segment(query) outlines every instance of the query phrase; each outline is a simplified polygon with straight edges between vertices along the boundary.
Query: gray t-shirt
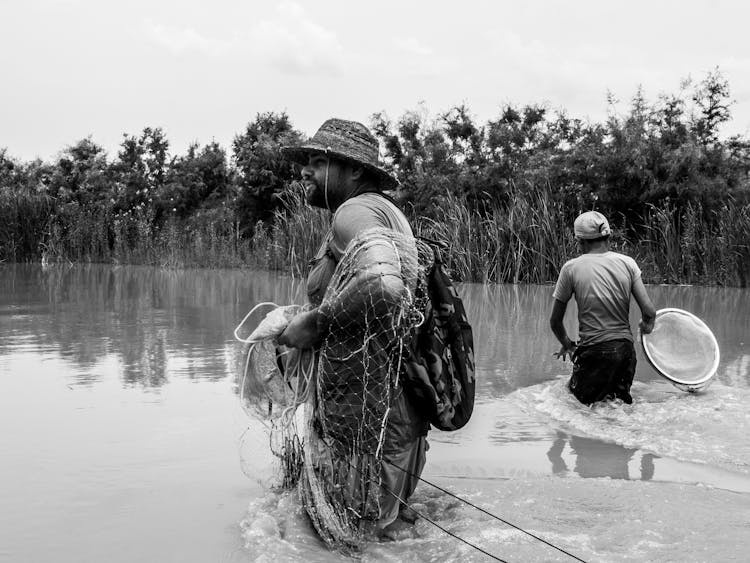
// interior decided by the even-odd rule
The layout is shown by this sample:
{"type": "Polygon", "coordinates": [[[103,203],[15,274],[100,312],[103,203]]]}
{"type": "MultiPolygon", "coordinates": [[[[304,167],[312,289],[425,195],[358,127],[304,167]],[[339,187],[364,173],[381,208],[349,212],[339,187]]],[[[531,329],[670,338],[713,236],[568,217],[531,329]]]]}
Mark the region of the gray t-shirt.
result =
{"type": "MultiPolygon", "coordinates": [[[[366,193],[348,199],[335,211],[331,229],[322,244],[313,262],[307,281],[308,298],[313,305],[320,305],[337,263],[343,255],[348,245],[361,231],[372,228],[389,228],[407,236],[414,236],[405,215],[388,199],[376,193],[366,193]]],[[[386,427],[386,438],[383,445],[384,457],[399,461],[397,454],[418,447],[417,439],[426,435],[430,425],[417,411],[414,405],[404,392],[396,392],[389,405],[388,423],[386,427]]],[[[398,471],[398,477],[387,477],[393,473],[393,468],[383,466],[384,476],[394,481],[403,478],[403,472],[398,471]]]]}
{"type": "Polygon", "coordinates": [[[634,284],[642,274],[634,259],[622,254],[608,251],[603,253],[587,253],[565,263],[561,269],[553,295],[556,299],[566,304],[571,297],[575,296],[578,312],[579,334],[579,345],[589,345],[612,340],[622,339],[633,340],[629,319],[630,298],[634,284]]]}
{"type": "Polygon", "coordinates": [[[401,211],[388,199],[376,193],[365,193],[346,200],[336,211],[333,217],[331,228],[312,262],[307,281],[307,290],[309,301],[315,305],[320,304],[337,262],[341,259],[350,241],[361,231],[372,228],[389,228],[408,236],[413,236],[409,222],[401,211]]]}
{"type": "Polygon", "coordinates": [[[411,228],[404,214],[388,199],[375,193],[365,193],[347,200],[337,209],[333,217],[332,236],[329,247],[338,261],[343,255],[349,242],[360,232],[367,229],[376,227],[387,228],[408,236],[413,236],[411,228]]]}

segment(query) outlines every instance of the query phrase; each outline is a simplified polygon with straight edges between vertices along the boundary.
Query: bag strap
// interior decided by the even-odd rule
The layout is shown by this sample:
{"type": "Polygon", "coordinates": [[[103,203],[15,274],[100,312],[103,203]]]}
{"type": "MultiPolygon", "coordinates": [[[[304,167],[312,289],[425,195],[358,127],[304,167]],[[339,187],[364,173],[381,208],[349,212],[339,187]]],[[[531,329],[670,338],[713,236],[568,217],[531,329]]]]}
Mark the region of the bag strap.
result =
{"type": "Polygon", "coordinates": [[[433,251],[434,258],[435,264],[444,264],[443,253],[448,250],[448,244],[445,242],[432,239],[422,236],[418,236],[414,238],[422,241],[431,247],[433,251]]]}

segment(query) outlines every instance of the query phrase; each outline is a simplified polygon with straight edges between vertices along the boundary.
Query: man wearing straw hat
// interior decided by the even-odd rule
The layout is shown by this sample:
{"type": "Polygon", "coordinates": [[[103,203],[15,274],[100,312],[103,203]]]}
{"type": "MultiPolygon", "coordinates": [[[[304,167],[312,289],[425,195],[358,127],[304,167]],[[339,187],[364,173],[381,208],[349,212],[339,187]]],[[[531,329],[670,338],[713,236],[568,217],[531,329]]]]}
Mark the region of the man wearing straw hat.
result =
{"type": "Polygon", "coordinates": [[[632,403],[630,392],[636,365],[636,358],[629,318],[630,296],[634,296],[642,315],[639,325],[644,334],[653,330],[656,311],[641,279],[641,272],[633,258],[609,250],[610,225],[600,212],[589,211],[577,216],[573,230],[583,255],[566,262],[562,267],[553,293],[554,302],[550,320],[551,329],[561,344],[561,350],[554,355],[564,360],[569,354],[574,363],[573,371],[567,387],[581,403],[588,405],[602,400],[619,399],[628,404],[632,403]],[[579,341],[574,343],[568,336],[562,321],[569,301],[574,295],[578,309],[579,341]]]}
{"type": "MultiPolygon", "coordinates": [[[[312,262],[307,281],[307,292],[311,309],[298,315],[291,321],[279,340],[280,344],[302,349],[316,348],[327,333],[329,320],[320,306],[337,264],[343,257],[349,243],[363,231],[374,228],[391,229],[413,241],[412,230],[406,217],[382,191],[397,187],[397,180],[378,163],[379,145],[377,140],[363,124],[340,119],[328,119],[305,145],[281,149],[289,159],[303,166],[301,176],[308,204],[333,212],[331,228],[312,262]]],[[[375,522],[375,529],[387,537],[414,520],[414,514],[404,504],[414,491],[425,463],[426,435],[430,424],[420,416],[399,384],[389,401],[381,454],[385,463],[380,464],[376,515],[362,516],[375,522]]],[[[356,505],[368,485],[356,482],[356,474],[343,487],[352,489],[349,511],[363,513],[362,507],[356,505]]]]}

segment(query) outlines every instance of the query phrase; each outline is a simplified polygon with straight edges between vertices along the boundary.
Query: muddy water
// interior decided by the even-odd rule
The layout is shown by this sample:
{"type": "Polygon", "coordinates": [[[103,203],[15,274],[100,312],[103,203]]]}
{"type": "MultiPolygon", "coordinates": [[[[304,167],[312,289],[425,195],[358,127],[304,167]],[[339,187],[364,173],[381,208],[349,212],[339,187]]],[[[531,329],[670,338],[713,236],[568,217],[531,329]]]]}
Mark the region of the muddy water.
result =
{"type": "MultiPolygon", "coordinates": [[[[263,428],[239,407],[236,378],[240,349],[232,340],[232,329],[253,304],[263,301],[300,302],[300,286],[294,280],[272,274],[231,271],[171,272],[148,268],[91,266],[55,267],[0,265],[0,557],[1,561],[345,561],[346,557],[326,551],[312,532],[294,496],[269,489],[275,473],[263,428]]],[[[551,357],[556,347],[547,325],[552,287],[466,285],[461,288],[475,331],[479,384],[477,409],[469,425],[455,433],[432,432],[424,479],[486,510],[482,512],[423,482],[412,499],[425,516],[473,545],[460,542],[423,519],[397,541],[370,546],[361,558],[368,561],[490,561],[477,547],[506,561],[573,561],[563,550],[587,561],[743,561],[750,544],[750,352],[750,292],[733,288],[648,287],[657,307],[684,307],[701,317],[715,333],[723,354],[716,378],[706,392],[692,395],[679,391],[654,373],[639,354],[633,405],[603,405],[588,409],[572,401],[564,386],[570,366],[551,357]]],[[[572,330],[574,310],[566,321],[572,330]]]]}

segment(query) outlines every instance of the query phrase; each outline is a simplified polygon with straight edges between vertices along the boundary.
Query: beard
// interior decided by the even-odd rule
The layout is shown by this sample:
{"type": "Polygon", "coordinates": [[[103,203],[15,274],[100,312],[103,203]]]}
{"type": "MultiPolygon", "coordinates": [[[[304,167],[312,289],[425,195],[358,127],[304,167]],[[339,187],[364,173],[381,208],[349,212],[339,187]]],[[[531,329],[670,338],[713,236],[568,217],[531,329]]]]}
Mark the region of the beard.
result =
{"type": "Polygon", "coordinates": [[[325,194],[325,188],[318,185],[318,183],[314,181],[309,181],[305,183],[305,196],[307,203],[312,206],[324,209],[327,209],[325,194]]]}

